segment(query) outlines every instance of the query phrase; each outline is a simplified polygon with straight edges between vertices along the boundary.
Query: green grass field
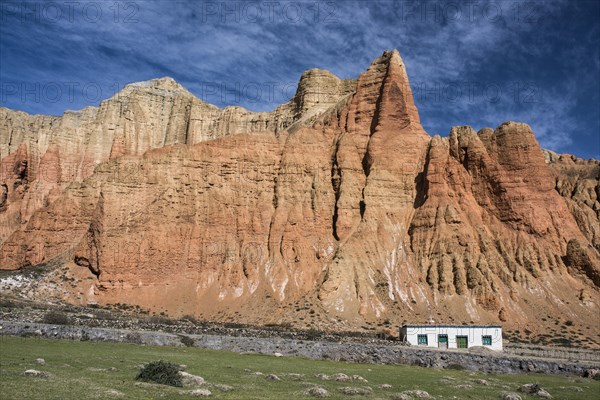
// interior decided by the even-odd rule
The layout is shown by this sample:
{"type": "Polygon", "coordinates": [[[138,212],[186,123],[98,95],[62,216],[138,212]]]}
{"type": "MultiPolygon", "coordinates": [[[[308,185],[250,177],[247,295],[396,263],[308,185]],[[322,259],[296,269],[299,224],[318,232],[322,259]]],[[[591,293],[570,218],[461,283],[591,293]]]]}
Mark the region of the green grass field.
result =
{"type": "MultiPolygon", "coordinates": [[[[136,385],[135,377],[141,364],[160,359],[187,365],[187,372],[204,377],[209,384],[227,384],[234,389],[224,393],[214,386],[206,386],[212,393],[213,399],[296,399],[311,398],[302,393],[314,383],[330,391],[330,399],[354,398],[377,399],[394,399],[394,394],[411,389],[427,390],[435,399],[499,399],[502,392],[515,391],[523,383],[538,383],[557,399],[600,399],[600,382],[583,378],[533,374],[511,375],[495,375],[452,370],[439,370],[408,366],[365,365],[327,361],[317,361],[301,358],[254,355],[181,347],[157,347],[126,344],[83,342],[2,336],[0,340],[0,396],[1,400],[24,399],[112,399],[119,398],[142,399],[185,399],[193,397],[179,392],[190,389],[148,385],[136,385]],[[315,375],[320,373],[330,375],[341,372],[350,375],[359,375],[367,379],[369,383],[353,382],[322,381],[315,375]],[[370,386],[374,392],[365,396],[347,396],[337,390],[345,386],[370,386]],[[52,373],[50,378],[27,377],[22,374],[27,368],[52,373]],[[277,374],[282,381],[271,381],[264,379],[267,374],[277,374]],[[36,358],[45,358],[46,365],[37,365],[36,358]],[[382,384],[391,384],[393,389],[378,388],[382,384]],[[488,385],[475,382],[481,379],[487,380],[488,385]],[[303,374],[303,377],[287,374],[303,374]],[[256,375],[257,371],[266,375],[256,375]]],[[[536,398],[522,395],[523,399],[536,398]]]]}

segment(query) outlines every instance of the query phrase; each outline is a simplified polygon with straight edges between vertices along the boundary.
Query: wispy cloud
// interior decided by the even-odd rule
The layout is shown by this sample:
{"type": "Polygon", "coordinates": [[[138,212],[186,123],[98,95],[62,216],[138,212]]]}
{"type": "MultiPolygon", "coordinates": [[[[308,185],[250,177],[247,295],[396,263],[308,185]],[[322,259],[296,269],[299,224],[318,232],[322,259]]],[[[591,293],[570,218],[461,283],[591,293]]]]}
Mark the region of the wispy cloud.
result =
{"type": "Polygon", "coordinates": [[[327,69],[342,77],[356,77],[385,49],[398,48],[405,60],[411,82],[426,91],[415,95],[424,125],[430,133],[446,134],[452,125],[496,126],[505,120],[518,120],[530,123],[543,146],[584,156],[600,157],[600,53],[600,9],[596,1],[407,1],[321,1],[311,2],[173,1],[156,0],[104,2],[46,2],[33,1],[0,3],[0,105],[36,113],[62,114],[64,110],[97,104],[126,83],[170,75],[198,96],[219,106],[240,105],[259,111],[271,110],[291,96],[301,72],[312,67],[327,69]],[[443,89],[478,85],[488,91],[451,97],[451,92],[435,97],[436,85],[443,89]],[[59,86],[63,92],[59,97],[51,89],[59,86]],[[68,87],[75,88],[69,97],[68,87]],[[496,87],[502,92],[495,97],[496,87]]]}

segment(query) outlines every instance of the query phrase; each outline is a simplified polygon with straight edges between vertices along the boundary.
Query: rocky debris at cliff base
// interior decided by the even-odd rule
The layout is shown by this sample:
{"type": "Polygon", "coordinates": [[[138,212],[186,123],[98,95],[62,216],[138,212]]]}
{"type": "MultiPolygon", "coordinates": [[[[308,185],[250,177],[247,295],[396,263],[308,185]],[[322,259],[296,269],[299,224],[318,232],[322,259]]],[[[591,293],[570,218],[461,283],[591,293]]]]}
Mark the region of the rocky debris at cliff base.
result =
{"type": "Polygon", "coordinates": [[[600,380],[600,369],[589,369],[585,371],[583,376],[589,378],[597,380],[600,380]]]}

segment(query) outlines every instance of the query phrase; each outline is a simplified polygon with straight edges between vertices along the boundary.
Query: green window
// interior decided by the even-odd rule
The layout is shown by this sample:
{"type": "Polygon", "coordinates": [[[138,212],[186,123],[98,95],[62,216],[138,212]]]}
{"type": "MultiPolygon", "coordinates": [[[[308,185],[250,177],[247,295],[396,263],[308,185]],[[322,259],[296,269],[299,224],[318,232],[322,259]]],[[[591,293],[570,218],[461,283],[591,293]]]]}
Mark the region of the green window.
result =
{"type": "Polygon", "coordinates": [[[466,336],[456,336],[457,348],[468,348],[468,337],[466,336]]]}
{"type": "Polygon", "coordinates": [[[418,335],[418,345],[426,345],[428,344],[427,335],[418,335]]]}
{"type": "Polygon", "coordinates": [[[491,346],[492,344],[492,336],[489,336],[486,335],[482,336],[482,344],[484,345],[491,346]]]}

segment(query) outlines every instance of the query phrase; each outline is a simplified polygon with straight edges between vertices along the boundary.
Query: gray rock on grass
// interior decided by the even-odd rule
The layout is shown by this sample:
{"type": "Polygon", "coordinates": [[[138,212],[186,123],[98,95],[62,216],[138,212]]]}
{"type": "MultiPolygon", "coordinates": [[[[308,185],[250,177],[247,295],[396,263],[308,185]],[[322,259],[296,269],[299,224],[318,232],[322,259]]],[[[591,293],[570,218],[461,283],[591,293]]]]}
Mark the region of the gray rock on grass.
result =
{"type": "Polygon", "coordinates": [[[46,379],[47,379],[53,376],[49,373],[44,371],[40,371],[32,369],[27,369],[29,370],[24,371],[23,375],[29,377],[45,378],[46,379]]]}
{"type": "Polygon", "coordinates": [[[197,397],[208,397],[212,395],[212,393],[207,389],[194,389],[196,390],[180,391],[179,394],[188,396],[197,397]]]}
{"type": "Polygon", "coordinates": [[[275,381],[281,381],[281,377],[280,379],[279,376],[278,376],[274,374],[270,374],[266,376],[265,377],[266,380],[275,381]]]}
{"type": "Polygon", "coordinates": [[[368,395],[372,393],[374,393],[373,392],[372,388],[368,387],[341,387],[337,390],[346,395],[368,395]]]}
{"type": "Polygon", "coordinates": [[[427,392],[423,390],[415,389],[417,390],[411,390],[403,391],[403,392],[392,395],[393,400],[405,400],[426,399],[430,399],[431,395],[427,392]]]}
{"type": "Polygon", "coordinates": [[[183,371],[179,371],[178,373],[181,379],[181,381],[184,387],[188,387],[199,386],[203,385],[206,381],[202,377],[191,374],[183,371]]]}
{"type": "Polygon", "coordinates": [[[519,391],[523,393],[529,394],[545,399],[552,399],[552,397],[550,393],[549,393],[538,384],[532,383],[528,384],[525,384],[519,387],[519,391]]]}
{"type": "Polygon", "coordinates": [[[310,396],[318,398],[324,398],[329,397],[329,393],[326,389],[316,386],[318,387],[312,387],[306,390],[304,393],[306,396],[310,396]]]}

